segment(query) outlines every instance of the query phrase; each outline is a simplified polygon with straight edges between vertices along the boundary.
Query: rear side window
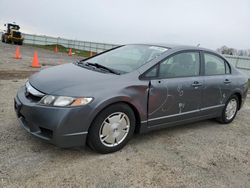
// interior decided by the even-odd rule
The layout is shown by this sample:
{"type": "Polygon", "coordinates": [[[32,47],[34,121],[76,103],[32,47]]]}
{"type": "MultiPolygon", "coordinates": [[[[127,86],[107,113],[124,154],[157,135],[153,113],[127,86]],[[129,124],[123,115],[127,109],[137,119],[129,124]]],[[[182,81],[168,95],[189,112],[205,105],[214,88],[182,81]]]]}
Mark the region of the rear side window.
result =
{"type": "Polygon", "coordinates": [[[199,52],[183,52],[172,56],[173,57],[171,57],[160,63],[159,76],[161,78],[169,78],[184,77],[197,76],[199,75],[200,65],[199,56],[199,52]]]}
{"type": "Polygon", "coordinates": [[[205,75],[215,75],[230,74],[230,68],[228,64],[221,58],[215,55],[207,53],[204,53],[205,67],[205,75]]]}

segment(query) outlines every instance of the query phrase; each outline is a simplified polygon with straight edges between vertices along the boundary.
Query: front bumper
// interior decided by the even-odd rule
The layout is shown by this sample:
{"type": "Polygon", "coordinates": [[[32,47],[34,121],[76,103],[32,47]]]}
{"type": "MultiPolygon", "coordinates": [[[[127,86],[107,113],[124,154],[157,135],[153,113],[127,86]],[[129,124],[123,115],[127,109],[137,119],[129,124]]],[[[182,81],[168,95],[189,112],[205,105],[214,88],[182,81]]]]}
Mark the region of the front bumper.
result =
{"type": "Polygon", "coordinates": [[[63,107],[53,107],[43,106],[39,105],[31,99],[25,95],[25,88],[23,87],[19,89],[19,90],[14,100],[14,105],[17,116],[19,121],[23,128],[24,128],[33,135],[42,139],[57,146],[62,147],[84,146],[86,142],[87,134],[88,129],[91,123],[89,119],[91,109],[88,105],[80,107],[63,107]]]}
{"type": "Polygon", "coordinates": [[[23,37],[19,38],[10,36],[9,35],[8,40],[10,40],[14,42],[23,42],[24,38],[23,37]]]}

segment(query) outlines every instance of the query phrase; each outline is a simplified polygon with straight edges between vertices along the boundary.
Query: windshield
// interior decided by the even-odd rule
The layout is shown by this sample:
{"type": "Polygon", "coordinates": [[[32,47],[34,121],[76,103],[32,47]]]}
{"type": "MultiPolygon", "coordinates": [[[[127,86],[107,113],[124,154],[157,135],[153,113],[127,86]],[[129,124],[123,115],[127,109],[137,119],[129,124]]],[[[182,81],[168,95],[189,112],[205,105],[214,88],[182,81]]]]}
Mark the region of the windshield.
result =
{"type": "Polygon", "coordinates": [[[153,46],[149,45],[126,45],[97,56],[89,59],[88,58],[87,62],[101,65],[120,72],[121,73],[127,73],[132,71],[138,68],[147,62],[153,59],[163,53],[168,49],[164,47],[153,46]]]}

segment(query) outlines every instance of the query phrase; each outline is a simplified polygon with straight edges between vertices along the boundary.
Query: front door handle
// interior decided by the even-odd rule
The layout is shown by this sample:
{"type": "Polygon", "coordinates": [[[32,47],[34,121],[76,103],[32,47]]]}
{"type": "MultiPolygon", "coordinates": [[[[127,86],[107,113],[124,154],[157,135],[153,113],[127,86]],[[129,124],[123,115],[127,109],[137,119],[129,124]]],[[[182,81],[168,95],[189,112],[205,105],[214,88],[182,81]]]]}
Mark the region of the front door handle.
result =
{"type": "Polygon", "coordinates": [[[228,79],[225,79],[224,82],[226,84],[228,84],[232,82],[228,79]]]}
{"type": "Polygon", "coordinates": [[[197,87],[202,86],[202,83],[201,83],[197,81],[195,81],[192,85],[193,87],[197,87]]]}

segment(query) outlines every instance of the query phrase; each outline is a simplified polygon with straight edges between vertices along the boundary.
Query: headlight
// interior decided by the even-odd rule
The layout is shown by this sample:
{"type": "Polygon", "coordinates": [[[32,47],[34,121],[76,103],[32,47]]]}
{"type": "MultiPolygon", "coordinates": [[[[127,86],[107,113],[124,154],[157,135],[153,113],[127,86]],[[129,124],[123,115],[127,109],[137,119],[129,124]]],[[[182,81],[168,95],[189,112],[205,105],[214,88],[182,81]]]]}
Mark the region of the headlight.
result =
{"type": "Polygon", "coordinates": [[[41,103],[45,105],[49,105],[52,104],[55,99],[55,97],[51,95],[46,95],[48,96],[43,97],[41,101],[41,103]]]}
{"type": "Polygon", "coordinates": [[[59,96],[61,97],[57,97],[53,104],[55,106],[67,106],[71,104],[74,100],[75,99],[71,97],[67,97],[59,96]]]}
{"type": "Polygon", "coordinates": [[[64,96],[60,96],[46,95],[41,99],[40,104],[44,105],[55,106],[65,107],[66,106],[78,106],[85,105],[91,102],[94,99],[91,97],[87,97],[77,98],[64,96]]]}

